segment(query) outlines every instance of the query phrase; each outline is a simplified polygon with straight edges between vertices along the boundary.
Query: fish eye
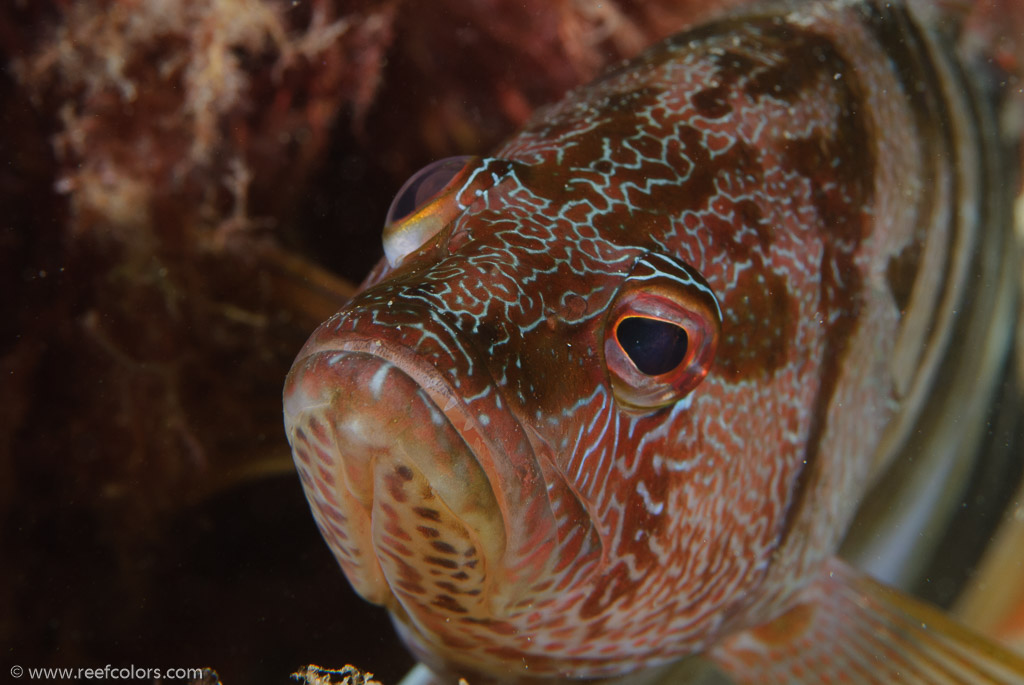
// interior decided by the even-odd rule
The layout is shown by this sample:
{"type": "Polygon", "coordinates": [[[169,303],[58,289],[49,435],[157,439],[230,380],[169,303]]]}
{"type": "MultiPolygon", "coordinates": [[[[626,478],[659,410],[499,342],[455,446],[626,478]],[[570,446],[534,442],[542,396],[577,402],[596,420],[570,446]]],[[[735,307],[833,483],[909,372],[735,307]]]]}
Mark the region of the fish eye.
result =
{"type": "Polygon", "coordinates": [[[398,191],[391,204],[385,219],[385,225],[390,225],[410,215],[427,202],[437,196],[466,165],[471,156],[455,156],[434,161],[413,174],[398,191]]]}
{"type": "Polygon", "coordinates": [[[615,333],[618,344],[640,372],[649,376],[661,375],[674,369],[685,359],[688,339],[685,329],[673,323],[653,318],[640,316],[626,316],[616,326],[615,333]]]}
{"type": "Polygon", "coordinates": [[[604,346],[604,358],[613,395],[620,407],[632,411],[654,410],[671,404],[685,397],[704,380],[712,365],[721,329],[721,311],[713,290],[696,270],[684,263],[656,253],[649,253],[639,260],[625,280],[612,304],[604,346]]]}

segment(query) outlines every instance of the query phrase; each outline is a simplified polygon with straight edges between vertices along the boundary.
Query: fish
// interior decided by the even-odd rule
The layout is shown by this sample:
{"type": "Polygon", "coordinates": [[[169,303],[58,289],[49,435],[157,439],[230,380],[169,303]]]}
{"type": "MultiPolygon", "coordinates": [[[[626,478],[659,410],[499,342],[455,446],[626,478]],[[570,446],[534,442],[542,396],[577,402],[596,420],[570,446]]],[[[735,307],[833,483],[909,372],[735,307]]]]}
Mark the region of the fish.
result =
{"type": "MultiPolygon", "coordinates": [[[[924,414],[964,408],[945,392],[985,393],[994,384],[1009,347],[1014,293],[1008,163],[983,85],[953,52],[920,3],[828,0],[755,3],[681,32],[543,109],[490,155],[448,159],[426,167],[400,190],[384,224],[384,257],[351,300],[317,329],[298,355],[283,387],[285,428],[313,517],[350,584],[364,599],[386,607],[402,640],[438,682],[513,683],[635,678],[675,663],[705,663],[734,682],[1024,682],[1024,659],[969,632],[938,612],[873,579],[836,555],[863,499],[914,438],[924,414]]],[[[947,431],[950,459],[963,459],[957,431],[947,431]]]]}

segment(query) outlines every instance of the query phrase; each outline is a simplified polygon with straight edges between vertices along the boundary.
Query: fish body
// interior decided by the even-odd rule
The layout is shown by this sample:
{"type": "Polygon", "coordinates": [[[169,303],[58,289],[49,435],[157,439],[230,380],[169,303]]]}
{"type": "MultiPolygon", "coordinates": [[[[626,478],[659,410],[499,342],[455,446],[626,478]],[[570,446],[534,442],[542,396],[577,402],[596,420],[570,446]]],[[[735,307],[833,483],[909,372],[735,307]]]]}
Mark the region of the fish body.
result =
{"type": "Polygon", "coordinates": [[[837,1],[761,4],[680,34],[535,115],[523,130],[487,157],[467,160],[443,190],[385,229],[385,260],[351,301],[316,331],[300,353],[285,384],[285,421],[299,473],[321,531],[356,591],[390,610],[406,643],[435,672],[502,680],[614,677],[704,652],[742,680],[769,625],[778,644],[811,634],[828,585],[854,573],[832,559],[872,479],[888,465],[937,389],[934,380],[964,318],[985,337],[1005,298],[976,287],[982,268],[999,275],[1008,227],[991,190],[996,167],[987,113],[956,65],[903,4],[837,1]]]}

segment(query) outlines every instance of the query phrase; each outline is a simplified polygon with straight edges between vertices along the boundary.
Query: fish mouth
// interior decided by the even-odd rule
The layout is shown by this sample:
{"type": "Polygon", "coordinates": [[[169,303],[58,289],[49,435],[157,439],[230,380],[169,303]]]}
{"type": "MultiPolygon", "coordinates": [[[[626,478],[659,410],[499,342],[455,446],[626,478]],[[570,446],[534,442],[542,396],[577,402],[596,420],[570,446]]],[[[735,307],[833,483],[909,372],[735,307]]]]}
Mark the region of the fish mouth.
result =
{"type": "Polygon", "coordinates": [[[541,469],[521,426],[508,410],[480,414],[470,408],[441,372],[406,346],[377,338],[349,336],[305,348],[289,373],[284,392],[285,423],[295,462],[317,524],[354,588],[367,600],[386,606],[425,635],[443,633],[452,618],[492,620],[506,614],[544,571],[552,551],[554,524],[541,469]]]}

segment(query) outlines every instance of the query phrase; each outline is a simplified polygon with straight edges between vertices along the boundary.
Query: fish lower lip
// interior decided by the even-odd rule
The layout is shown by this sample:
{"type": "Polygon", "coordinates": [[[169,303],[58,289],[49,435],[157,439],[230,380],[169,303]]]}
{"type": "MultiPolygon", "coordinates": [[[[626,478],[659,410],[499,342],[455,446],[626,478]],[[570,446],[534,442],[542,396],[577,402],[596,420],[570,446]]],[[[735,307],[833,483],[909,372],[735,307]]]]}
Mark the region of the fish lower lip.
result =
{"type": "Polygon", "coordinates": [[[393,607],[396,599],[426,631],[438,615],[437,610],[418,617],[416,607],[432,606],[458,614],[474,611],[473,604],[487,601],[488,565],[503,557],[506,540],[502,513],[487,474],[467,441],[466,430],[457,430],[448,416],[459,416],[451,406],[444,413],[426,389],[395,363],[369,352],[345,350],[316,351],[295,363],[285,387],[285,422],[299,474],[321,531],[355,589],[369,601],[393,607]],[[430,569],[430,583],[421,569],[430,569]],[[446,589],[438,591],[438,578],[446,589]]]}

